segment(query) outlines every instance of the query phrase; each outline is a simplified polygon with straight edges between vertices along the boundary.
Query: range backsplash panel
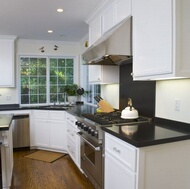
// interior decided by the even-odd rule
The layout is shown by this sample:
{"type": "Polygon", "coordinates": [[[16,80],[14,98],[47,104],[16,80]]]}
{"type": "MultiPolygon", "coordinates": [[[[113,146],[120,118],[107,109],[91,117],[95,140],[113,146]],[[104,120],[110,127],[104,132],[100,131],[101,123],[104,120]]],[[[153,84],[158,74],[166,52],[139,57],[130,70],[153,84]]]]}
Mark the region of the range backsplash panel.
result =
{"type": "Polygon", "coordinates": [[[138,110],[139,114],[139,115],[144,116],[151,117],[155,117],[155,98],[156,82],[154,81],[133,81],[133,79],[131,75],[132,71],[132,64],[128,64],[120,66],[120,84],[119,89],[120,95],[119,93],[120,98],[119,103],[119,110],[123,110],[127,105],[128,98],[131,98],[133,103],[133,107],[138,110]]]}

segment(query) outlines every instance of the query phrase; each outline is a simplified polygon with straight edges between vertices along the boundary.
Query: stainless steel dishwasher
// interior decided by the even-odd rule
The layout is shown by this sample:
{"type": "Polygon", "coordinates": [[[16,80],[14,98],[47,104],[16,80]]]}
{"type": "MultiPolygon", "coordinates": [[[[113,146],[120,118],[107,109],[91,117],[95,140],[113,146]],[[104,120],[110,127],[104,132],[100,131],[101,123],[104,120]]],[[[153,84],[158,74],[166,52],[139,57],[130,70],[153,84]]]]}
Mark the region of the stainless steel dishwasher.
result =
{"type": "Polygon", "coordinates": [[[13,118],[13,148],[20,148],[29,147],[30,145],[30,133],[29,118],[29,114],[25,114],[21,115],[14,115],[13,118]]]}

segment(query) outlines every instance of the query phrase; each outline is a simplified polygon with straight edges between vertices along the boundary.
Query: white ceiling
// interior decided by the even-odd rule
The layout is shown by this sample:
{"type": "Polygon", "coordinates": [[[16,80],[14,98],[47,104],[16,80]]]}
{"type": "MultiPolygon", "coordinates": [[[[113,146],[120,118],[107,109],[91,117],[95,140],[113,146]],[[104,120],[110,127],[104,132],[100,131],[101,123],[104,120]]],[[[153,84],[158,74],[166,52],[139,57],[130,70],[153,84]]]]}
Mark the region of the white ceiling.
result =
{"type": "Polygon", "coordinates": [[[19,39],[49,40],[70,41],[77,42],[85,36],[88,32],[88,25],[84,21],[90,14],[103,0],[0,0],[0,35],[17,35],[19,39]],[[59,8],[63,8],[64,10],[61,14],[56,11],[59,8]],[[53,30],[53,33],[49,34],[47,30],[53,30]]]}

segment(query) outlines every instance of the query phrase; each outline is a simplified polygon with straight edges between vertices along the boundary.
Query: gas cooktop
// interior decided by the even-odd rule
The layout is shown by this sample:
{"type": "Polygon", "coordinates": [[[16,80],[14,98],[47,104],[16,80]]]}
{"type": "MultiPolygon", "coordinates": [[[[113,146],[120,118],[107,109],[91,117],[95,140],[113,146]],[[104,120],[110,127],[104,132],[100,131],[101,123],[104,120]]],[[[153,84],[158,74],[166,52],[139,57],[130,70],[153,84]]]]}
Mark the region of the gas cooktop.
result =
{"type": "Polygon", "coordinates": [[[116,124],[127,123],[142,122],[146,122],[150,121],[150,119],[145,117],[140,116],[139,118],[135,119],[122,119],[121,116],[121,112],[119,111],[113,111],[115,112],[107,113],[96,113],[92,114],[88,113],[82,114],[83,117],[88,119],[98,124],[103,125],[116,124]]]}

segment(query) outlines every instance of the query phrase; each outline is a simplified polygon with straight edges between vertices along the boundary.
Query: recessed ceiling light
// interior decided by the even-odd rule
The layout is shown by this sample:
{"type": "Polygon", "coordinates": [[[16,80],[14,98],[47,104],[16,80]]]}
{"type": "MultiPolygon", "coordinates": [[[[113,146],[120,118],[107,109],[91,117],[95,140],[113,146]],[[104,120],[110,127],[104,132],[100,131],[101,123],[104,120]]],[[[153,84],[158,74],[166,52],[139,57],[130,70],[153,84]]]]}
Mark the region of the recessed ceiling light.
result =
{"type": "Polygon", "coordinates": [[[53,33],[53,31],[52,30],[48,30],[48,33],[53,33]]]}
{"type": "Polygon", "coordinates": [[[61,8],[57,9],[57,12],[63,12],[63,9],[59,9],[61,8]]]}

